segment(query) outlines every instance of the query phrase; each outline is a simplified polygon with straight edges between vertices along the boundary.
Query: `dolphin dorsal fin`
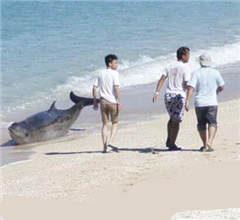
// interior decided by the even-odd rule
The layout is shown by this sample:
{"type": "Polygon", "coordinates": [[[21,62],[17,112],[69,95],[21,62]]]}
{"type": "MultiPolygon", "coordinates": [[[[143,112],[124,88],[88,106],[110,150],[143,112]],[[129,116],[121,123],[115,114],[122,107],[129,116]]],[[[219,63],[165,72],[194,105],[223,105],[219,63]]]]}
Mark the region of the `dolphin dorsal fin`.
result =
{"type": "Polygon", "coordinates": [[[55,105],[56,101],[54,101],[51,106],[49,110],[48,109],[49,112],[56,109],[55,105]]]}

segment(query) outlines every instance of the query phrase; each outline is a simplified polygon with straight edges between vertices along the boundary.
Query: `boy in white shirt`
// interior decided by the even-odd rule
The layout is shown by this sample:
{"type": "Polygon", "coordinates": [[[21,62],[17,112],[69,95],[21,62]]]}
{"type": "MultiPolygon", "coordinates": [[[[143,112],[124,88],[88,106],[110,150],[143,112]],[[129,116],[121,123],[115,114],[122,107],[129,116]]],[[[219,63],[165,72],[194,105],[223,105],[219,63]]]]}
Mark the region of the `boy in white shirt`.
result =
{"type": "Polygon", "coordinates": [[[185,98],[186,97],[185,90],[187,86],[187,82],[189,81],[191,76],[191,72],[190,68],[187,64],[189,57],[189,48],[185,47],[182,47],[177,50],[177,61],[166,68],[165,69],[161,77],[158,82],[156,90],[153,97],[153,102],[157,101],[159,97],[159,92],[165,81],[168,78],[166,91],[165,96],[165,105],[170,117],[167,127],[167,132],[168,136],[167,138],[166,145],[169,149],[171,151],[181,150],[181,148],[177,147],[175,143],[179,130],[180,124],[183,118],[185,98]]]}
{"type": "Polygon", "coordinates": [[[98,109],[97,94],[97,90],[99,87],[100,102],[100,106],[103,126],[102,124],[102,130],[103,152],[106,153],[107,151],[107,146],[113,148],[112,143],[117,131],[118,125],[118,117],[119,111],[122,106],[120,97],[119,80],[119,74],[117,70],[118,65],[117,60],[118,60],[117,56],[113,54],[110,54],[105,57],[106,69],[100,72],[94,84],[92,91],[93,92],[94,104],[93,108],[96,110],[98,109]],[[112,126],[109,141],[108,138],[108,129],[107,124],[109,120],[109,115],[111,118],[112,126]]]}

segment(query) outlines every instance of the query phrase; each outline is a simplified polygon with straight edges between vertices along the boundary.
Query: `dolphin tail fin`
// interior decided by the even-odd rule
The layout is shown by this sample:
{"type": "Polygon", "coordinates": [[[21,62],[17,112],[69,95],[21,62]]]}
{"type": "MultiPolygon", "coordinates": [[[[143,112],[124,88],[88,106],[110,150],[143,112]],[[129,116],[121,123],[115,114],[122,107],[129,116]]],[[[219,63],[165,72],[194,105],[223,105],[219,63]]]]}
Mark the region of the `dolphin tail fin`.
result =
{"type": "MultiPolygon", "coordinates": [[[[75,95],[71,90],[69,97],[70,95],[70,98],[73,102],[77,104],[81,102],[83,102],[83,105],[86,106],[93,105],[93,100],[92,98],[88,98],[82,97],[75,95]]],[[[99,99],[96,100],[99,102],[99,99]]]]}

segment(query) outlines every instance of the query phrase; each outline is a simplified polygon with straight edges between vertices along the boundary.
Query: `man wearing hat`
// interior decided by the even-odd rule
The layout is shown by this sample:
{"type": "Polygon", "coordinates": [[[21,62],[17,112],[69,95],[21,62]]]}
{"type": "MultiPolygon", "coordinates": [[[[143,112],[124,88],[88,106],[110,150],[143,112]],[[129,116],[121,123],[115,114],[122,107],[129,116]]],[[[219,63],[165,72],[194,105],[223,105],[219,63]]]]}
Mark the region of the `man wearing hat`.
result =
{"type": "Polygon", "coordinates": [[[218,105],[217,96],[223,89],[225,84],[223,80],[219,71],[211,67],[213,65],[212,60],[210,56],[206,54],[202,54],[197,58],[197,62],[200,64],[201,68],[193,73],[187,87],[187,96],[185,106],[186,111],[189,111],[189,101],[193,93],[196,92],[195,97],[195,110],[198,122],[197,126],[201,139],[203,143],[203,147],[200,148],[200,151],[209,152],[213,151],[212,144],[217,128],[217,117],[218,105]],[[208,125],[208,138],[207,135],[207,123],[208,125]]]}

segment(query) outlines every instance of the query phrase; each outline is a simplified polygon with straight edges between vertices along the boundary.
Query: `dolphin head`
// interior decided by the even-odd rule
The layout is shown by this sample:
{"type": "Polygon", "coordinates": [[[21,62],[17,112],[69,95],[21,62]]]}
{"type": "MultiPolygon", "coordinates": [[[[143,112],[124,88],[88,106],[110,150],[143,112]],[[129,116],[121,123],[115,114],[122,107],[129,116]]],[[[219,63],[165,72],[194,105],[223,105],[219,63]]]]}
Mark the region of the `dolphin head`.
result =
{"type": "Polygon", "coordinates": [[[29,138],[29,134],[27,129],[26,126],[22,123],[14,123],[8,128],[10,136],[19,144],[22,144],[27,143],[27,139],[29,138]]]}

